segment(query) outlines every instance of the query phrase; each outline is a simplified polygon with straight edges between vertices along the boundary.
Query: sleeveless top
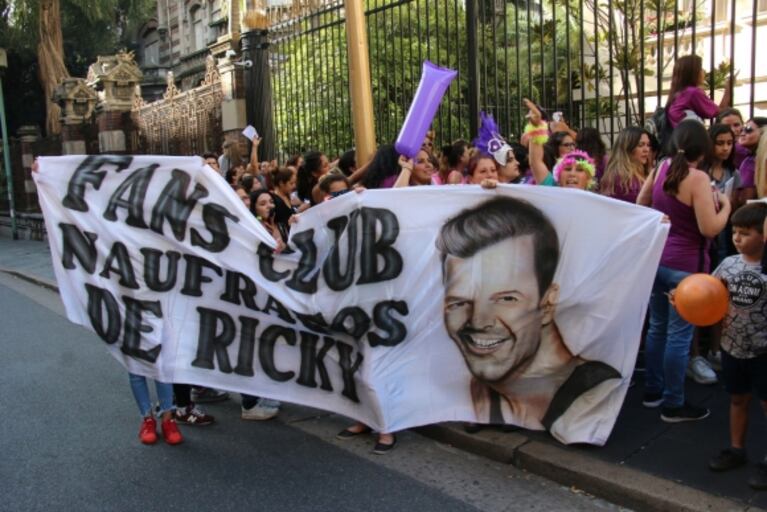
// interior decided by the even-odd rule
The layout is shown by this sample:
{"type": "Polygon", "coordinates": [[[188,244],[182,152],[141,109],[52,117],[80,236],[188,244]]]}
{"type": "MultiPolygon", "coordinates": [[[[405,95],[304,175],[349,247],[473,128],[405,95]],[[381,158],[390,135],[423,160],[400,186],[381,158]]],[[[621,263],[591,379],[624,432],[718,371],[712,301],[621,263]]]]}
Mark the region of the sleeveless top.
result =
{"type": "Polygon", "coordinates": [[[671,225],[670,231],[660,261],[660,265],[673,269],[692,273],[699,272],[708,272],[710,263],[709,254],[709,247],[710,241],[700,233],[693,207],[684,204],[675,197],[664,192],[663,187],[671,161],[667,160],[660,165],[657,179],[653,185],[652,200],[652,207],[662,212],[669,217],[671,225]]]}

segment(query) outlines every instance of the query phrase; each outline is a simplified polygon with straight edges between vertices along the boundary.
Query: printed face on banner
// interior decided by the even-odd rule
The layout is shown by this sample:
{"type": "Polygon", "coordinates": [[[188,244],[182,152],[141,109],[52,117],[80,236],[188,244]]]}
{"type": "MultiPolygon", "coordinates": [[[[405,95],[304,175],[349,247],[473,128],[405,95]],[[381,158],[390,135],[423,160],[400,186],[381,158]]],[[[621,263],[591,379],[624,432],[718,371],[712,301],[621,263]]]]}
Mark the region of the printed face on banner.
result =
{"type": "Polygon", "coordinates": [[[445,325],[450,336],[460,349],[467,364],[473,375],[485,381],[494,382],[501,381],[528,362],[540,346],[542,316],[540,293],[536,279],[533,235],[524,235],[516,238],[508,238],[479,251],[473,256],[463,259],[448,254],[445,261],[445,325]]]}
{"type": "Polygon", "coordinates": [[[620,377],[618,370],[600,362],[587,361],[573,354],[565,343],[554,318],[559,289],[554,279],[560,256],[558,235],[551,221],[536,207],[526,201],[500,196],[463,211],[445,223],[437,240],[437,246],[443,256],[443,281],[445,286],[444,319],[446,331],[458,347],[472,375],[471,393],[478,421],[491,423],[514,422],[529,428],[550,428],[571,410],[578,414],[578,399],[603,382],[620,377]]]}

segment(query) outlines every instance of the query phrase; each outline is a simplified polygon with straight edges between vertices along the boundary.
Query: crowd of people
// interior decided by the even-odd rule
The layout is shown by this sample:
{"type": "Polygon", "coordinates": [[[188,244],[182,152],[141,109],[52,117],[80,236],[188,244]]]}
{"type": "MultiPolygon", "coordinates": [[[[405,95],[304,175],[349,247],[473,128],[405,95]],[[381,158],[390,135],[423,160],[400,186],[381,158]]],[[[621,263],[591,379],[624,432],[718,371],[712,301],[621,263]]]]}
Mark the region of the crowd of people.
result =
{"type": "MultiPolygon", "coordinates": [[[[643,406],[660,409],[660,420],[671,423],[701,420],[709,416],[709,409],[689,403],[685,396],[685,377],[710,385],[721,379],[732,397],[730,411],[731,438],[728,448],[711,459],[710,468],[721,472],[746,463],[744,443],[750,399],[754,392],[767,412],[767,274],[764,238],[767,204],[751,201],[767,195],[767,117],[744,118],[738,110],[730,107],[731,94],[728,88],[718,105],[701,89],[705,75],[700,57],[692,55],[677,59],[660,127],[629,126],[618,132],[609,151],[599,130],[591,127],[573,128],[559,115],[548,115],[543,108],[525,99],[528,123],[519,141],[504,141],[491,117],[483,115],[481,131],[473,141],[458,140],[434,150],[435,133],[429,132],[420,150],[412,159],[398,154],[393,144],[380,145],[370,162],[356,162],[354,150],[334,158],[316,150],[296,155],[283,163],[258,160],[259,138],[253,138],[249,160],[243,159],[238,144],[226,142],[221,155],[204,154],[205,162],[231,185],[248,208],[283,248],[296,217],[311,207],[354,190],[470,184],[491,188],[503,183],[574,188],[660,210],[671,227],[653,285],[643,342],[646,374],[643,406]],[[726,282],[732,299],[727,317],[712,329],[698,329],[684,320],[673,307],[673,291],[684,277],[699,272],[712,273],[726,282]]],[[[175,385],[172,393],[158,384],[163,433],[171,422],[202,425],[215,421],[194,404],[189,387],[175,385]],[[170,395],[175,395],[176,407],[172,406],[170,395]]],[[[259,397],[242,396],[242,419],[263,421],[278,414],[280,402],[259,397]]],[[[146,382],[132,375],[131,383],[145,423],[140,439],[144,442],[156,441],[154,419],[148,405],[146,382]]],[[[378,433],[374,453],[386,453],[397,444],[394,433],[378,433]]],[[[767,489],[767,460],[763,461],[750,482],[756,489],[767,489]]],[[[343,440],[371,432],[368,426],[357,422],[337,435],[343,440]]],[[[192,394],[207,399],[227,399],[224,392],[191,388],[192,394]]],[[[170,434],[167,442],[179,442],[181,437],[170,434]]]]}

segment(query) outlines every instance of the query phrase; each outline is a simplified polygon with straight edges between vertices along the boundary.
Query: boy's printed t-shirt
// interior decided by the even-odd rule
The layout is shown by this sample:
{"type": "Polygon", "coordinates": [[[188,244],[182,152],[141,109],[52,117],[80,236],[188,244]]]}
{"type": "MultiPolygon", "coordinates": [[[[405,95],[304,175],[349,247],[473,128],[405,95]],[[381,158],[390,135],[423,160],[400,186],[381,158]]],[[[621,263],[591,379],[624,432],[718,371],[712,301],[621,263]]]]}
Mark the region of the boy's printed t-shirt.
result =
{"type": "Polygon", "coordinates": [[[746,263],[740,255],[734,255],[724,259],[714,272],[713,275],[726,281],[730,297],[728,312],[723,322],[721,349],[737,359],[749,359],[767,353],[767,275],[761,273],[761,263],[746,263]]]}

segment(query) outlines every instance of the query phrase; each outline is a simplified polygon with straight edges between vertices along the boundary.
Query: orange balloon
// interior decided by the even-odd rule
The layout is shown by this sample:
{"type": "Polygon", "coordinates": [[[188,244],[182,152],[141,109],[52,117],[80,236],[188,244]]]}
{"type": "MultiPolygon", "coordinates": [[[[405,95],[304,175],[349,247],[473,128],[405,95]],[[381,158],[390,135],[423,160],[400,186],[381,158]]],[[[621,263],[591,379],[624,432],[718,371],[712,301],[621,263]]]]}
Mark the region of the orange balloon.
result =
{"type": "Polygon", "coordinates": [[[725,285],[718,279],[708,274],[697,273],[684,278],[677,287],[674,294],[674,305],[680,316],[688,322],[697,326],[709,326],[718,323],[727,314],[729,303],[729,293],[725,285]]]}

